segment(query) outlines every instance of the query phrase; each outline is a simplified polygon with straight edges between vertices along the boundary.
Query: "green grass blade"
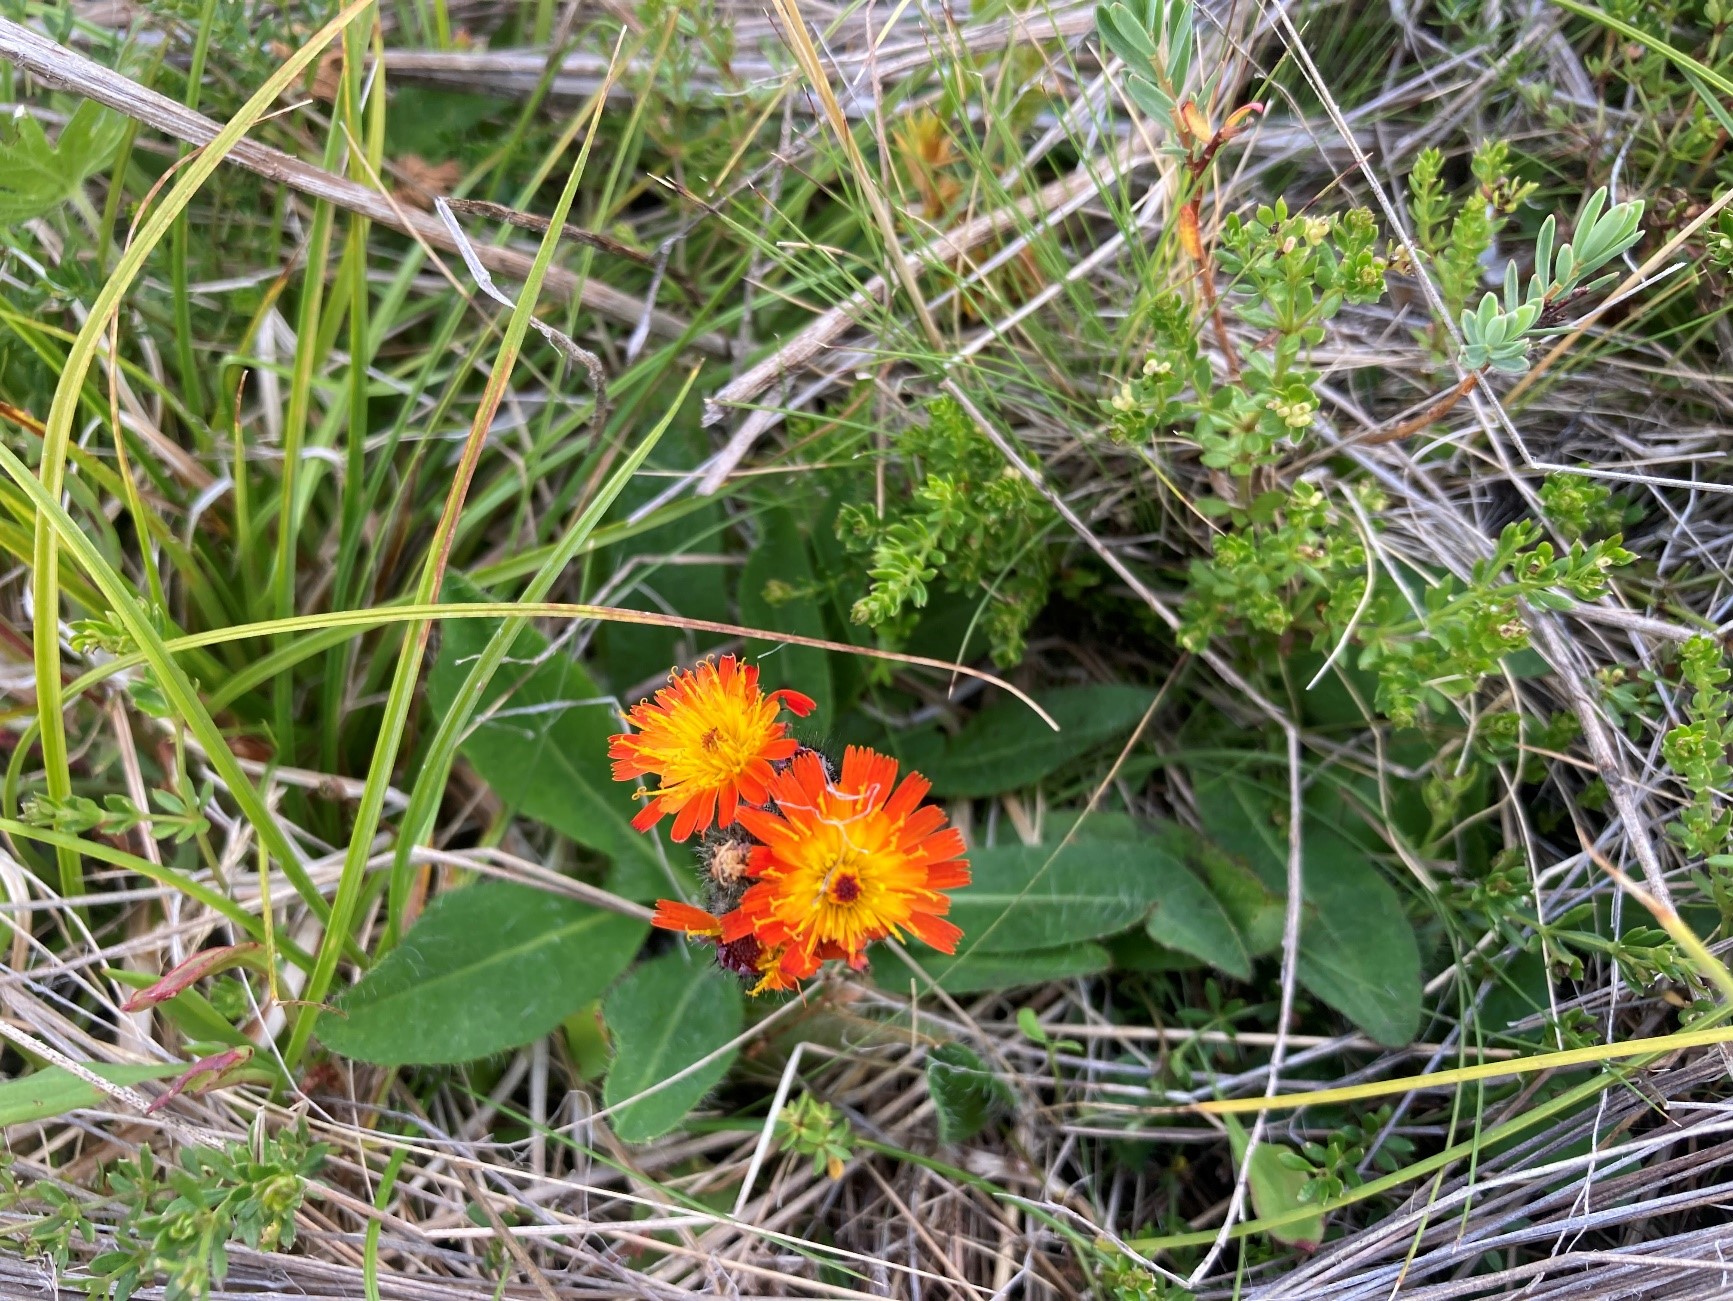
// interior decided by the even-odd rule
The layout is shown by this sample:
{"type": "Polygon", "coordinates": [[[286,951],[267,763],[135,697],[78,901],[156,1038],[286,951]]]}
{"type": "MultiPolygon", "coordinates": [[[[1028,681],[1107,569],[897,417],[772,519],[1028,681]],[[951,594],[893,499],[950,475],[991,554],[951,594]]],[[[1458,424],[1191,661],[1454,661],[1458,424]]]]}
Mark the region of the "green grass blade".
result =
{"type": "MultiPolygon", "coordinates": [[[[459,743],[491,679],[529,620],[521,616],[505,619],[471,667],[430,742],[406,809],[392,872],[387,943],[401,933],[402,912],[409,896],[411,851],[431,826],[459,743]]],[[[694,370],[662,419],[612,475],[531,580],[523,594],[524,601],[540,601],[550,591],[679,413],[698,374],[694,370]]]]}
{"type": "MultiPolygon", "coordinates": [[[[352,0],[261,86],[185,171],[147,221],[94,300],[59,377],[45,426],[39,485],[47,506],[59,511],[69,446],[85,380],[108,322],[152,252],[230,150],[354,17],[363,11],[373,0],[352,0]]],[[[59,558],[61,542],[69,542],[39,501],[33,561],[35,607],[34,662],[45,784],[51,797],[63,799],[71,794],[71,777],[63,706],[59,636],[60,585],[59,558]]],[[[58,854],[63,893],[83,894],[82,873],[77,850],[62,848],[58,854]]],[[[154,637],[142,610],[125,592],[121,593],[144,631],[154,637]]],[[[33,480],[26,468],[8,453],[8,472],[15,466],[33,480]]],[[[266,813],[260,831],[276,824],[266,813]]],[[[285,866],[298,863],[291,850],[285,866]]],[[[107,569],[99,555],[93,557],[99,568],[107,569]]]]}
{"type": "MultiPolygon", "coordinates": [[[[318,1012],[317,1006],[329,989],[359,901],[367,859],[407,726],[431,624],[423,619],[407,629],[387,696],[375,750],[356,812],[330,918],[284,1056],[291,1070],[307,1047],[318,1012]]],[[[477,411],[417,588],[417,602],[430,602],[438,596],[453,535],[487,434],[512,374],[544,280],[581,181],[611,80],[610,76],[585,109],[590,115],[590,134],[571,171],[513,311],[477,411]]]]}

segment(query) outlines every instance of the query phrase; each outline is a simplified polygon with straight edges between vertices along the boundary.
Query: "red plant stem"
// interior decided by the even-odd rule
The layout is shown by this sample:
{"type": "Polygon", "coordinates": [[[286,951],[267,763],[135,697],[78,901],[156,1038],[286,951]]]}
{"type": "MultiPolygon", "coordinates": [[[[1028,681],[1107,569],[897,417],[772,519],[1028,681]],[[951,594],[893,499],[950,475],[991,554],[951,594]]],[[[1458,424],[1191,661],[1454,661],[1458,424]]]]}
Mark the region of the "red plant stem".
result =
{"type": "Polygon", "coordinates": [[[1465,375],[1459,383],[1420,413],[1392,429],[1375,433],[1358,440],[1363,445],[1378,445],[1399,441],[1416,433],[1441,419],[1481,382],[1483,371],[1473,371],[1465,375]]]}

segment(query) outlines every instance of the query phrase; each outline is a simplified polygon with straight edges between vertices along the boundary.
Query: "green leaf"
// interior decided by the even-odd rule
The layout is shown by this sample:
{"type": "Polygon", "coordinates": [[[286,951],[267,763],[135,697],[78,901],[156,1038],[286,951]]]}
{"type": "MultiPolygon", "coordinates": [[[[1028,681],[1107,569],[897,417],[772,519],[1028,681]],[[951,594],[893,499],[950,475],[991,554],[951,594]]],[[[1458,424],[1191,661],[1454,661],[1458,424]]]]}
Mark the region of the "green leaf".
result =
{"type": "Polygon", "coordinates": [[[235,1047],[254,1047],[253,1041],[239,1031],[197,990],[186,990],[158,1005],[155,1010],[166,1014],[183,1033],[195,1040],[223,1043],[235,1047]]]}
{"type": "MultiPolygon", "coordinates": [[[[1112,965],[1107,950],[1097,943],[1080,943],[1061,948],[1018,953],[946,956],[919,944],[913,947],[912,956],[941,989],[954,994],[1014,989],[1104,972],[1112,965]]],[[[872,976],[881,987],[907,994],[912,985],[916,993],[925,992],[930,986],[890,950],[879,950],[872,958],[872,976]]]]}
{"type": "Polygon", "coordinates": [[[1004,1082],[988,1070],[977,1055],[960,1043],[940,1044],[929,1053],[926,1071],[929,1090],[935,1109],[940,1140],[952,1144],[965,1142],[982,1131],[996,1113],[1011,1109],[1011,1094],[1004,1082]]]}
{"type": "MultiPolygon", "coordinates": [[[[60,1067],[48,1067],[19,1078],[0,1083],[0,1128],[52,1118],[72,1111],[108,1105],[108,1096],[92,1085],[60,1067]]],[[[104,1063],[82,1063],[93,1073],[115,1085],[128,1085],[180,1075],[186,1068],[184,1063],[117,1064],[104,1063]]]]}
{"type": "Polygon", "coordinates": [[[1133,730],[1155,695],[1146,688],[1117,684],[1101,684],[1057,689],[1035,696],[1061,726],[1056,733],[1020,700],[1004,700],[982,710],[948,741],[942,754],[924,771],[939,798],[987,797],[1033,785],[1067,763],[1133,730]]]}
{"type": "Polygon", "coordinates": [[[627,1143],[645,1143],[669,1131],[723,1078],[737,1053],[733,1049],[675,1083],[640,1098],[640,1094],[685,1070],[740,1035],[744,1016],[741,983],[710,963],[693,961],[685,952],[675,951],[639,965],[604,1000],[604,1017],[616,1049],[604,1091],[605,1106],[621,1108],[610,1117],[616,1134],[627,1143]]]}
{"type": "Polygon", "coordinates": [[[402,941],[319,1019],[319,1036],[331,1050],[358,1060],[386,1065],[460,1063],[533,1042],[606,989],[637,953],[649,928],[642,922],[511,882],[485,881],[439,895],[402,941]]]}
{"type": "MultiPolygon", "coordinates": [[[[1297,978],[1310,992],[1349,1018],[1374,1041],[1390,1045],[1405,1045],[1418,1032],[1422,1008],[1418,942],[1398,895],[1361,846],[1311,809],[1303,819],[1303,909],[1297,978]]],[[[1273,892],[1285,893],[1287,850],[1284,816],[1274,793],[1239,772],[1225,772],[1195,783],[1196,802],[1207,833],[1223,846],[1247,861],[1273,892]]]]}
{"type": "Polygon", "coordinates": [[[1202,970],[1206,964],[1194,956],[1169,947],[1154,940],[1145,930],[1139,929],[1111,937],[1105,943],[1114,970],[1124,972],[1189,972],[1202,970]]]}
{"type": "Polygon", "coordinates": [[[0,225],[16,224],[50,213],[73,196],[86,179],[108,163],[126,134],[128,119],[89,100],[82,100],[63,128],[54,146],[50,145],[39,121],[27,114],[11,118],[9,126],[0,126],[0,225]]]}
{"type": "Polygon", "coordinates": [[[1196,957],[1239,980],[1251,979],[1253,954],[1221,901],[1189,871],[1175,872],[1167,890],[1156,902],[1145,923],[1148,935],[1161,944],[1196,957]]]}
{"type": "MultiPolygon", "coordinates": [[[[637,807],[629,786],[613,782],[607,753],[609,737],[622,730],[612,704],[586,670],[563,653],[549,653],[546,638],[527,628],[516,640],[504,665],[488,688],[476,723],[460,746],[460,752],[496,793],[516,810],[609,857],[639,889],[623,891],[643,898],[667,881],[655,839],[633,830],[630,823],[637,807]]],[[[426,686],[430,707],[443,714],[463,680],[467,663],[485,647],[499,621],[455,618],[444,622],[440,649],[426,686]]]]}
{"type": "MultiPolygon", "coordinates": [[[[1135,840],[1075,840],[1065,847],[1016,845],[973,850],[970,855],[972,884],[954,894],[949,918],[965,931],[956,956],[946,956],[919,942],[910,944],[911,957],[944,989],[956,993],[1019,987],[1099,972],[1111,965],[1107,951],[1091,941],[1134,927],[1156,901],[1193,878],[1169,843],[1146,834],[1135,840]]],[[[904,961],[887,950],[874,956],[874,978],[883,986],[905,992],[912,978],[921,990],[927,986],[904,961]]]]}
{"type": "Polygon", "coordinates": [[[1255,958],[1279,951],[1286,912],[1283,894],[1273,891],[1248,863],[1179,824],[1170,824],[1161,833],[1174,853],[1183,859],[1207,884],[1213,897],[1221,904],[1250,955],[1255,958]]]}
{"type": "MultiPolygon", "coordinates": [[[[1300,1196],[1309,1179],[1303,1170],[1290,1169],[1283,1161],[1284,1147],[1265,1138],[1253,1153],[1247,1180],[1254,1211],[1259,1219],[1282,1215],[1306,1205],[1300,1196]]],[[[1270,1230],[1270,1236],[1280,1242],[1309,1251],[1321,1244],[1324,1231],[1324,1215],[1318,1213],[1270,1230]]],[[[1244,1161],[1249,1137],[1236,1117],[1224,1116],[1236,1165],[1244,1161]]]]}
{"type": "Polygon", "coordinates": [[[1019,1008],[1016,1017],[1019,1028],[1025,1037],[1038,1044],[1045,1046],[1051,1042],[1050,1037],[1040,1023],[1038,1015],[1032,1007],[1024,1006],[1019,1008]]]}
{"type": "Polygon", "coordinates": [[[563,1020],[562,1029],[568,1054],[579,1079],[600,1081],[605,1075],[609,1064],[610,1050],[600,1000],[594,1000],[563,1020]]]}
{"type": "Polygon", "coordinates": [[[1190,876],[1182,863],[1154,838],[1133,842],[1076,839],[1061,850],[1055,845],[1015,845],[973,850],[969,855],[972,883],[954,894],[949,919],[965,932],[959,951],[965,954],[1008,953],[1054,948],[1115,933],[1136,924],[1154,903],[1190,876]]]}
{"type": "MultiPolygon", "coordinates": [[[[746,625],[818,639],[828,637],[807,542],[790,511],[778,508],[767,511],[760,517],[761,538],[742,570],[739,593],[741,620],[746,625]]],[[[800,691],[815,701],[814,717],[826,728],[832,721],[833,694],[828,653],[818,649],[752,641],[746,645],[749,658],[767,657],[760,668],[766,681],[774,678],[774,685],[800,691]]]]}
{"type": "Polygon", "coordinates": [[[1099,7],[1096,14],[1098,30],[1112,51],[1135,69],[1146,69],[1155,63],[1158,52],[1152,35],[1125,5],[1118,3],[1099,7]]]}

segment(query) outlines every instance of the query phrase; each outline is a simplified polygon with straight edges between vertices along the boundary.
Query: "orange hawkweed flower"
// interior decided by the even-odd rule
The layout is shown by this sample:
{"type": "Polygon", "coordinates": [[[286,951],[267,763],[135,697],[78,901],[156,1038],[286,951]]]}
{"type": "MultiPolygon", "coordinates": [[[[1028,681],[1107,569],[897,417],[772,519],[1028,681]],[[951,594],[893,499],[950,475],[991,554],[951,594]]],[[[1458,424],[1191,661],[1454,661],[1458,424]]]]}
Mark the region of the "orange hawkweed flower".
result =
{"type": "Polygon", "coordinates": [[[860,966],[868,943],[909,932],[944,953],[953,953],[962,931],[944,918],[951,902],[944,892],[970,882],[961,833],[947,825],[941,809],[920,804],[931,784],[914,772],[897,785],[897,761],[860,746],[846,749],[839,778],[832,780],[820,755],[804,750],[777,774],[769,789],[776,810],[741,809],[740,823],[759,840],[748,869],[755,880],[736,909],[721,918],[724,944],[747,935],[785,941],[784,970],[794,970],[833,954],[860,966]]]}
{"type": "Polygon", "coordinates": [[[758,670],[728,655],[670,675],[670,685],[628,711],[627,723],[638,730],[609,738],[614,779],[626,781],[653,774],[661,781],[658,790],[645,793],[649,801],[632,822],[636,829],[647,830],[667,814],[674,814],[673,839],[680,842],[713,825],[725,827],[734,822],[739,804],[763,804],[773,772],[771,764],[790,758],[799,747],[777,716],[781,707],[802,718],[814,709],[814,701],[798,692],[783,690],[764,695],[758,685],[758,670]]]}

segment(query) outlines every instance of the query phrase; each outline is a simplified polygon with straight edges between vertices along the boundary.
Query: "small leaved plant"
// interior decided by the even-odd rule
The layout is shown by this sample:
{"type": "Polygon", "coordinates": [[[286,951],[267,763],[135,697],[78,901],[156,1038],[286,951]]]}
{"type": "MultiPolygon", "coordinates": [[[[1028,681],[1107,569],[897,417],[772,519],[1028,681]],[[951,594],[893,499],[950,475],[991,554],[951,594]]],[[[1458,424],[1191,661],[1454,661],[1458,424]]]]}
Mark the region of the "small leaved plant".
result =
{"type": "Polygon", "coordinates": [[[1058,516],[1033,485],[1011,468],[956,401],[941,398],[929,405],[926,422],[912,425],[899,435],[896,452],[909,480],[906,502],[890,506],[882,517],[868,504],[853,501],[842,506],[836,518],[836,532],[848,549],[867,556],[868,591],[851,606],[852,621],[875,629],[883,646],[902,646],[929,600],[931,584],[940,580],[949,591],[984,593],[983,627],[994,662],[1007,666],[1021,661],[1028,625],[1045,604],[1052,579],[1051,549],[1045,541],[1058,516]]]}
{"type": "Polygon", "coordinates": [[[1363,1184],[1365,1166],[1387,1174],[1401,1167],[1415,1150],[1412,1141],[1400,1135],[1386,1132],[1393,1110],[1386,1104],[1359,1121],[1347,1121],[1321,1141],[1305,1141],[1298,1151],[1284,1149],[1279,1156],[1282,1166],[1307,1176],[1297,1195],[1302,1204],[1326,1203],[1363,1184]]]}
{"type": "MultiPolygon", "coordinates": [[[[1306,364],[1307,354],[1324,338],[1324,327],[1347,303],[1372,303],[1384,296],[1387,261],[1375,253],[1377,230],[1370,213],[1361,208],[1326,218],[1294,214],[1281,202],[1259,208],[1250,220],[1231,215],[1224,225],[1218,262],[1232,280],[1222,302],[1254,332],[1251,343],[1237,349],[1237,358],[1225,382],[1217,383],[1197,345],[1197,327],[1180,294],[1160,295],[1151,308],[1152,344],[1138,372],[1108,402],[1113,432],[1122,441],[1137,442],[1171,429],[1184,430],[1200,449],[1203,465],[1230,475],[1230,483],[1248,484],[1260,470],[1278,463],[1310,427],[1319,405],[1315,389],[1319,375],[1306,364]]],[[[1209,508],[1222,512],[1246,500],[1241,489],[1238,502],[1227,499],[1209,508]]]]}
{"type": "MultiPolygon", "coordinates": [[[[1111,436],[1135,447],[1192,445],[1216,492],[1192,504],[1218,521],[1210,556],[1191,564],[1179,640],[1194,651],[1232,628],[1286,639],[1306,635],[1314,647],[1337,654],[1352,646],[1358,667],[1377,673],[1377,708],[1400,724],[1472,692],[1505,656],[1528,645],[1524,608],[1553,609],[1600,596],[1611,571],[1633,559],[1609,524],[1605,493],[1567,480],[1548,481],[1545,503],[1566,544],[1561,551],[1532,520],[1509,525],[1465,579],[1372,556],[1371,538],[1384,501],[1370,486],[1345,485],[1340,501],[1306,478],[1283,483],[1283,469],[1303,450],[1321,409],[1311,354],[1342,307],[1381,301],[1391,268],[1435,276],[1448,310],[1459,319],[1461,380],[1417,417],[1380,437],[1404,438],[1442,417],[1490,372],[1521,373],[1534,341],[1612,279],[1599,273],[1641,238],[1641,202],[1610,204],[1604,188],[1589,197],[1570,243],[1560,243],[1554,217],[1541,224],[1526,285],[1512,260],[1498,292],[1474,296],[1495,238],[1536,187],[1511,176],[1507,146],[1489,141],[1473,153],[1474,190],[1455,206],[1444,193],[1442,155],[1429,149],[1414,164],[1410,202],[1422,267],[1380,252],[1377,224],[1364,208],[1331,214],[1292,211],[1281,201],[1224,218],[1214,262],[1196,248],[1196,213],[1175,215],[1178,243],[1198,268],[1198,303],[1171,289],[1156,294],[1145,312],[1147,354],[1104,403],[1111,436]],[[1198,338],[1213,321],[1227,372],[1219,375],[1198,338]],[[1231,337],[1221,324],[1224,310],[1246,327],[1231,337]]],[[[1190,158],[1198,103],[1212,103],[1215,87],[1186,91],[1195,41],[1190,4],[1127,4],[1114,1],[1096,10],[1103,45],[1125,62],[1124,92],[1190,158]]]]}
{"type": "Polygon", "coordinates": [[[147,1146],[133,1159],[116,1161],[108,1176],[109,1201],[118,1212],[108,1232],[98,1228],[100,1205],[84,1203],[50,1184],[22,1185],[8,1166],[0,1166],[0,1209],[34,1203],[25,1239],[26,1249],[51,1260],[59,1272],[72,1268],[74,1240],[110,1246],[90,1259],[83,1284],[93,1301],[125,1301],[161,1280],[163,1301],[205,1301],[227,1278],[229,1246],[237,1242],[263,1252],[289,1248],[296,1239],[295,1218],[328,1151],[310,1140],[304,1127],[261,1138],[255,1146],[233,1142],[222,1148],[187,1147],[176,1166],[161,1165],[147,1146]]]}
{"type": "MultiPolygon", "coordinates": [[[[1484,261],[1512,214],[1536,191],[1536,183],[1517,180],[1509,174],[1509,147],[1503,140],[1485,141],[1473,151],[1470,167],[1475,182],[1469,194],[1454,204],[1445,193],[1442,177],[1444,154],[1434,147],[1422,151],[1415,160],[1409,176],[1409,208],[1414,241],[1435,276],[1448,314],[1455,319],[1467,306],[1485,276],[1484,261]]],[[[1430,337],[1441,346],[1448,335],[1436,328],[1430,337]]]]}
{"type": "Polygon", "coordinates": [[[834,1107],[809,1093],[804,1093],[778,1115],[776,1135],[778,1146],[784,1151],[797,1156],[811,1159],[813,1175],[824,1174],[833,1180],[840,1179],[847,1162],[852,1158],[853,1133],[848,1119],[834,1107]]]}
{"type": "Polygon", "coordinates": [[[1527,353],[1538,332],[1567,318],[1572,305],[1608,286],[1616,278],[1614,274],[1588,278],[1632,247],[1641,238],[1642,201],[1630,201],[1607,207],[1607,191],[1603,187],[1590,197],[1579,220],[1575,242],[1556,247],[1557,221],[1550,214],[1543,223],[1535,242],[1534,269],[1524,290],[1515,261],[1506,264],[1502,299],[1488,290],[1475,308],[1462,310],[1461,323],[1464,343],[1458,362],[1472,375],[1482,374],[1489,368],[1520,374],[1528,369],[1527,353]]]}
{"type": "Polygon", "coordinates": [[[1704,860],[1708,867],[1710,892],[1726,921],[1733,920],[1733,861],[1726,853],[1733,838],[1733,811],[1726,806],[1726,794],[1733,785],[1733,768],[1727,761],[1733,743],[1733,693],[1726,689],[1730,674],[1718,641],[1710,636],[1698,636],[1685,643],[1680,656],[1680,676],[1690,691],[1680,702],[1685,721],[1667,731],[1662,739],[1663,756],[1686,790],[1689,800],[1668,830],[1687,855],[1704,860]]]}

